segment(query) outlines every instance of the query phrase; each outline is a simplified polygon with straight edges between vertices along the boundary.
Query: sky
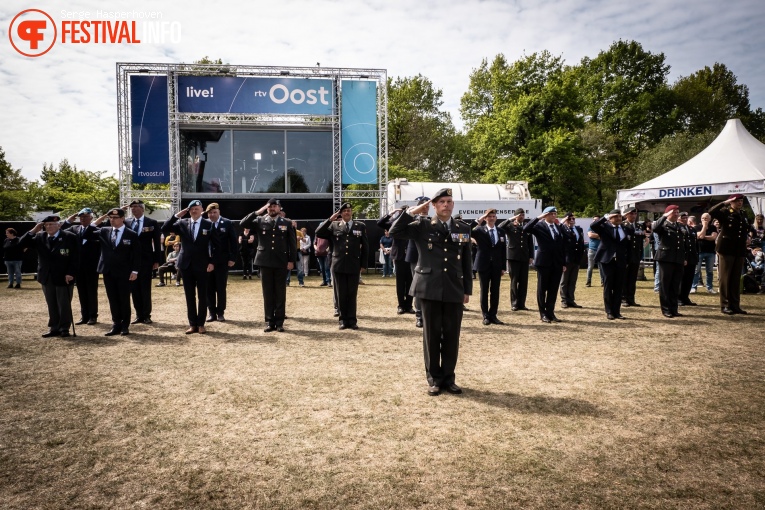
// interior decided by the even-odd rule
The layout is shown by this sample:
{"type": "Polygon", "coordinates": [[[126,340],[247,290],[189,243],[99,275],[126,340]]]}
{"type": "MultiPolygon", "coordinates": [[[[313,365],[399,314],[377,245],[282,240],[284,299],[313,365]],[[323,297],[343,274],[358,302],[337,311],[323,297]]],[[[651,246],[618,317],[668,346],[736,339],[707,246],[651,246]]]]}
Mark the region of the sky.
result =
{"type": "MultiPolygon", "coordinates": [[[[115,174],[118,166],[116,62],[189,63],[207,56],[230,64],[292,66],[386,68],[389,77],[426,76],[443,92],[444,108],[451,113],[456,126],[462,127],[459,111],[460,98],[468,88],[470,71],[501,53],[511,62],[531,53],[547,50],[574,66],[585,56],[593,57],[619,39],[639,41],[648,52],[665,54],[671,83],[717,61],[725,64],[749,89],[752,108],[765,107],[765,7],[760,0],[634,0],[528,0],[514,1],[430,0],[387,1],[290,0],[239,2],[188,0],[183,2],[84,0],[59,1],[43,0],[30,1],[4,0],[0,6],[0,144],[10,164],[30,180],[38,179],[43,165],[67,159],[81,169],[115,174]],[[61,42],[63,21],[137,20],[139,40],[145,23],[164,22],[168,32],[164,41],[135,44],[102,44],[61,42]],[[35,58],[22,55],[12,46],[10,25],[19,12],[33,8],[45,11],[59,28],[59,37],[48,52],[35,58]],[[130,13],[135,18],[116,18],[117,13],[130,13]]],[[[15,40],[29,53],[29,41],[15,40]]]]}

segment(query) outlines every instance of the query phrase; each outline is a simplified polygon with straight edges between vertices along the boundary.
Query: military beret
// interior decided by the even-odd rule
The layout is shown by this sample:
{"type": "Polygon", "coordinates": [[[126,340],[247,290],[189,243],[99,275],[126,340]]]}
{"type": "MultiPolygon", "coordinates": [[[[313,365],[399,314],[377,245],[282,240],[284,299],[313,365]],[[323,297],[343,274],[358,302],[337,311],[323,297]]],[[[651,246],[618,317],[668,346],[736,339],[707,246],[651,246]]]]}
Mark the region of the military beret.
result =
{"type": "Polygon", "coordinates": [[[572,212],[567,212],[563,217],[563,219],[567,219],[574,216],[574,213],[572,212]]]}
{"type": "Polygon", "coordinates": [[[429,201],[430,200],[428,197],[424,196],[420,196],[415,199],[417,203],[417,205],[421,205],[429,201]]]}
{"type": "Polygon", "coordinates": [[[679,210],[679,206],[675,205],[669,205],[666,207],[664,212],[667,213],[673,210],[679,210]]]}
{"type": "Polygon", "coordinates": [[[432,202],[437,202],[440,198],[447,197],[451,197],[452,195],[452,189],[450,188],[443,188],[439,190],[438,190],[432,199],[432,202]]]}
{"type": "Polygon", "coordinates": [[[557,208],[553,206],[549,206],[543,210],[543,214],[547,214],[548,213],[553,212],[557,213],[557,208]]]}
{"type": "Polygon", "coordinates": [[[219,204],[214,202],[209,204],[208,205],[205,210],[207,212],[208,212],[214,209],[219,209],[219,204]]]}
{"type": "Polygon", "coordinates": [[[123,217],[125,216],[125,212],[123,209],[119,208],[114,208],[110,210],[109,210],[107,214],[108,216],[112,216],[116,215],[119,217],[123,217]]]}
{"type": "Polygon", "coordinates": [[[135,205],[142,206],[144,205],[144,202],[140,200],[134,200],[128,205],[133,206],[135,205]]]}
{"type": "Polygon", "coordinates": [[[341,205],[339,210],[342,212],[343,210],[348,209],[352,209],[352,207],[350,203],[346,202],[341,205]]]}
{"type": "Polygon", "coordinates": [[[87,207],[82,209],[78,212],[77,216],[80,216],[88,214],[92,214],[93,212],[91,208],[87,208],[87,207]]]}
{"type": "Polygon", "coordinates": [[[496,215],[497,214],[497,210],[494,208],[490,208],[486,210],[485,215],[494,214],[496,215]]]}
{"type": "Polygon", "coordinates": [[[638,210],[634,207],[629,207],[624,210],[623,214],[636,213],[637,211],[638,210]]]}
{"type": "Polygon", "coordinates": [[[61,218],[57,215],[49,215],[42,219],[42,223],[55,222],[59,222],[61,218]]]}
{"type": "Polygon", "coordinates": [[[525,209],[523,208],[518,208],[514,211],[515,215],[525,214],[525,209]]]}
{"type": "Polygon", "coordinates": [[[281,205],[279,200],[275,198],[272,198],[268,200],[267,205],[277,205],[281,206],[281,205]]]}
{"type": "Polygon", "coordinates": [[[682,211],[684,212],[680,212],[680,215],[681,217],[686,216],[686,218],[689,214],[688,212],[682,211]]]}
{"type": "Polygon", "coordinates": [[[190,201],[188,207],[189,208],[196,206],[198,206],[202,207],[202,203],[201,200],[196,199],[190,201]]]}
{"type": "Polygon", "coordinates": [[[727,199],[730,200],[735,200],[744,199],[744,195],[742,194],[733,194],[727,199]]]}

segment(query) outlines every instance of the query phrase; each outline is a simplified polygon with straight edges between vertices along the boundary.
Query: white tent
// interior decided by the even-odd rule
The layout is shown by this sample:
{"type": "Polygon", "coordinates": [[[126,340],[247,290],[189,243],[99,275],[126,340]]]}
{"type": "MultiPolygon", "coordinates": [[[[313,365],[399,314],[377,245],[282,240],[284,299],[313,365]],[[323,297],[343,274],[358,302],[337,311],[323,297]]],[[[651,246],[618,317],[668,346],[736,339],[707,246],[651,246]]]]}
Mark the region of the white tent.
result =
{"type": "Polygon", "coordinates": [[[617,191],[617,207],[635,206],[642,210],[661,211],[669,203],[683,204],[685,210],[693,206],[706,207],[711,202],[726,198],[731,194],[740,193],[745,194],[755,212],[762,212],[765,195],[765,145],[752,136],[745,128],[739,119],[730,119],[718,137],[703,151],[685,163],[666,173],[631,189],[617,191]]]}

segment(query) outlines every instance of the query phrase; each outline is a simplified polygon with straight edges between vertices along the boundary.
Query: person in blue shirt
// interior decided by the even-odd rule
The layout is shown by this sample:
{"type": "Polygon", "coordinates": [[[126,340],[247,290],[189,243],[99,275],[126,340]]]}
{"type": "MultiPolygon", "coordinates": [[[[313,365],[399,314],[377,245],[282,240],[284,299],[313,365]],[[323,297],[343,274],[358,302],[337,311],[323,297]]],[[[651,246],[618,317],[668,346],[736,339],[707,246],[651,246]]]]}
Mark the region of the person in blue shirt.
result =
{"type": "MultiPolygon", "coordinates": [[[[588,228],[587,235],[589,239],[588,248],[588,264],[586,286],[591,288],[592,273],[596,263],[595,260],[595,255],[599,246],[601,241],[599,235],[590,228],[588,228]]],[[[603,270],[598,263],[598,268],[600,276],[600,285],[603,286],[604,278],[603,270]]],[[[600,216],[593,216],[593,223],[600,219],[600,216]]]]}
{"type": "Polygon", "coordinates": [[[393,238],[389,234],[388,230],[385,230],[384,235],[380,239],[379,244],[380,248],[380,252],[382,253],[384,258],[383,273],[382,278],[393,276],[392,264],[391,259],[391,249],[393,245],[393,238]]]}

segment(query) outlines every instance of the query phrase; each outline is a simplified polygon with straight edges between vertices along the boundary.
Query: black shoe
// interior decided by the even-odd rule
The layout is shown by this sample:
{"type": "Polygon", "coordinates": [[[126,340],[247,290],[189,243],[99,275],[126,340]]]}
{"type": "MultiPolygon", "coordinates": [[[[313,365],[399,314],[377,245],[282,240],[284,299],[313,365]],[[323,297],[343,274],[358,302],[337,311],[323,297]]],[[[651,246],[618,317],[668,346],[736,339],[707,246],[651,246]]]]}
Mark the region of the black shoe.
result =
{"type": "Polygon", "coordinates": [[[154,286],[156,287],[164,287],[166,286],[165,282],[159,282],[159,283],[154,286]]]}
{"type": "Polygon", "coordinates": [[[61,333],[59,331],[55,331],[51,330],[41,335],[42,338],[58,337],[61,333]]]}
{"type": "Polygon", "coordinates": [[[615,316],[617,319],[626,320],[627,318],[621,315],[617,315],[615,316]]]}
{"type": "Polygon", "coordinates": [[[323,287],[329,285],[325,282],[324,281],[321,285],[320,283],[320,287],[323,287]]]}
{"type": "Polygon", "coordinates": [[[423,328],[423,322],[421,318],[418,318],[416,321],[416,327],[419,328],[423,328]]]}
{"type": "Polygon", "coordinates": [[[60,333],[60,337],[64,338],[69,337],[71,336],[69,332],[67,331],[63,331],[60,333]]]}
{"type": "Polygon", "coordinates": [[[9,283],[7,286],[8,289],[13,288],[13,284],[9,283]]]}
{"type": "Polygon", "coordinates": [[[353,330],[357,330],[359,329],[357,324],[354,324],[349,326],[347,327],[353,330]]]}
{"type": "Polygon", "coordinates": [[[339,317],[339,311],[335,310],[334,315],[333,313],[334,317],[339,317]]]}
{"type": "Polygon", "coordinates": [[[131,324],[138,324],[143,322],[143,319],[141,318],[137,318],[133,320],[132,319],[131,324]]]}
{"type": "Polygon", "coordinates": [[[93,325],[97,324],[97,319],[93,318],[89,319],[86,324],[89,325],[93,325]]]}
{"type": "Polygon", "coordinates": [[[340,324],[339,326],[339,330],[344,330],[348,327],[344,324],[340,324]]]}
{"type": "Polygon", "coordinates": [[[511,310],[512,311],[514,312],[519,310],[520,309],[516,307],[512,307],[511,310]]]}
{"type": "Polygon", "coordinates": [[[628,303],[628,306],[635,307],[639,307],[642,305],[635,303],[637,302],[632,302],[628,303]]]}
{"type": "Polygon", "coordinates": [[[739,314],[746,315],[749,313],[739,308],[733,310],[734,314],[739,314]]]}
{"type": "Polygon", "coordinates": [[[212,314],[207,317],[206,322],[214,322],[217,320],[217,316],[212,314]]]}
{"type": "Polygon", "coordinates": [[[518,310],[525,311],[530,311],[530,309],[524,306],[520,306],[519,305],[518,310]]]}
{"type": "Polygon", "coordinates": [[[114,327],[107,332],[106,332],[104,336],[112,336],[116,335],[120,333],[120,328],[116,327],[114,327]]]}
{"type": "Polygon", "coordinates": [[[275,331],[277,329],[274,326],[270,325],[268,325],[264,330],[264,332],[268,333],[269,332],[275,331]]]}
{"type": "Polygon", "coordinates": [[[569,305],[565,303],[562,303],[561,306],[562,309],[566,309],[569,308],[569,305]]]}
{"type": "Polygon", "coordinates": [[[435,385],[431,386],[429,386],[428,391],[428,395],[431,396],[437,396],[439,395],[441,390],[439,386],[435,385]]]}
{"type": "Polygon", "coordinates": [[[21,288],[21,285],[20,284],[16,284],[14,288],[19,289],[21,288]]]}
{"type": "Polygon", "coordinates": [[[406,313],[404,309],[401,307],[397,307],[397,311],[396,313],[400,315],[406,313]]]}
{"type": "Polygon", "coordinates": [[[720,311],[724,314],[729,315],[734,315],[736,312],[733,310],[729,308],[725,307],[720,311]]]}
{"type": "Polygon", "coordinates": [[[491,322],[488,318],[484,318],[486,319],[483,319],[483,325],[487,326],[491,324],[491,322]]]}
{"type": "Polygon", "coordinates": [[[591,282],[586,282],[585,286],[587,287],[591,287],[591,282]]]}
{"type": "Polygon", "coordinates": [[[553,322],[546,316],[544,315],[542,316],[541,317],[541,321],[545,323],[549,323],[553,322]]]}
{"type": "Polygon", "coordinates": [[[569,304],[569,307],[576,308],[583,308],[582,306],[577,304],[578,303],[573,303],[569,304]]]}
{"type": "Polygon", "coordinates": [[[615,316],[611,314],[607,314],[607,319],[610,320],[615,320],[615,316]]]}
{"type": "Polygon", "coordinates": [[[277,326],[276,329],[277,332],[281,332],[280,333],[285,331],[283,326],[277,326]]]}
{"type": "Polygon", "coordinates": [[[405,310],[405,313],[410,314],[416,314],[416,310],[415,312],[414,308],[410,308],[405,310]]]}
{"type": "Polygon", "coordinates": [[[490,319],[490,323],[493,324],[498,325],[502,325],[506,324],[497,318],[495,317],[490,319]]]}
{"type": "Polygon", "coordinates": [[[86,319],[82,318],[79,321],[75,322],[75,325],[80,325],[87,324],[88,321],[86,319]]]}
{"type": "Polygon", "coordinates": [[[676,312],[672,315],[675,317],[683,317],[684,315],[680,313],[676,312]]]}
{"type": "Polygon", "coordinates": [[[148,318],[144,318],[146,319],[143,319],[142,323],[148,325],[153,323],[152,319],[148,318]]]}
{"type": "Polygon", "coordinates": [[[550,317],[550,320],[556,323],[558,323],[562,322],[562,320],[558,318],[556,317],[558,316],[554,316],[550,317]]]}
{"type": "Polygon", "coordinates": [[[667,312],[663,312],[663,316],[667,317],[668,318],[672,318],[675,316],[671,313],[667,312]]]}
{"type": "Polygon", "coordinates": [[[122,329],[120,333],[121,336],[128,336],[130,334],[129,329],[122,329]]]}
{"type": "Polygon", "coordinates": [[[697,306],[697,303],[693,302],[689,300],[690,301],[688,301],[684,303],[688,306],[697,306]]]}
{"type": "Polygon", "coordinates": [[[460,394],[462,393],[462,389],[457,385],[454,383],[447,385],[445,389],[448,393],[455,394],[460,394]]]}
{"type": "Polygon", "coordinates": [[[219,314],[218,316],[217,314],[217,321],[223,322],[227,321],[226,320],[223,314],[219,314]]]}

